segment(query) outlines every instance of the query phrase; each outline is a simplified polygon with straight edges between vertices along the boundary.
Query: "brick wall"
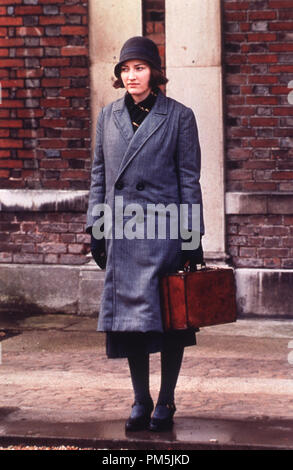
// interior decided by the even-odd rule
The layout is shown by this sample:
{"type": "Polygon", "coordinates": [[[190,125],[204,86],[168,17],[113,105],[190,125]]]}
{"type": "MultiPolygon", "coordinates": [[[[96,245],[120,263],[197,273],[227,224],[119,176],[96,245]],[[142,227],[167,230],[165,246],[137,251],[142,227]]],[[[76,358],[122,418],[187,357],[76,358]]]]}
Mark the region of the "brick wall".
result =
{"type": "MultiPolygon", "coordinates": [[[[293,166],[292,161],[293,151],[292,140],[293,107],[288,100],[289,89],[288,84],[293,78],[293,0],[273,0],[243,1],[223,0],[224,85],[226,147],[226,191],[247,192],[285,193],[293,191],[293,166]]],[[[227,238],[228,250],[234,265],[239,267],[292,268],[293,242],[292,221],[289,208],[284,212],[280,206],[279,214],[254,214],[255,208],[252,202],[251,213],[227,216],[227,238]]]]}
{"type": "Polygon", "coordinates": [[[6,213],[2,214],[1,219],[0,248],[0,261],[4,263],[52,264],[69,264],[71,265],[82,264],[87,261],[86,254],[88,251],[88,236],[84,232],[84,212],[79,213],[61,212],[46,212],[42,211],[34,213],[21,211],[22,212],[6,213]]]}
{"type": "Polygon", "coordinates": [[[234,191],[293,191],[293,168],[292,164],[293,148],[293,135],[292,124],[293,108],[288,101],[288,84],[293,78],[293,1],[276,0],[240,1],[224,0],[224,46],[226,125],[227,189],[234,191]]]}
{"type": "Polygon", "coordinates": [[[84,189],[88,187],[90,158],[90,101],[88,57],[88,25],[87,2],[79,0],[1,0],[0,35],[0,78],[2,86],[2,102],[0,106],[0,188],[59,189],[84,189]]]}
{"type": "Polygon", "coordinates": [[[229,217],[228,230],[229,253],[232,257],[234,265],[238,267],[269,268],[293,268],[293,215],[274,215],[265,215],[233,216],[229,217]]]}
{"type": "MultiPolygon", "coordinates": [[[[2,87],[2,101],[0,107],[0,188],[36,190],[82,190],[89,188],[91,158],[90,153],[90,99],[88,49],[88,6],[86,0],[0,0],[0,79],[2,87]]],[[[20,211],[1,213],[0,230],[0,263],[81,264],[88,260],[85,256],[89,249],[89,237],[84,234],[85,213],[72,212],[20,211]]]]}
{"type": "Polygon", "coordinates": [[[162,67],[165,71],[165,0],[158,0],[154,1],[150,0],[143,0],[142,4],[143,8],[143,35],[148,37],[154,41],[157,44],[162,62],[162,67]]]}

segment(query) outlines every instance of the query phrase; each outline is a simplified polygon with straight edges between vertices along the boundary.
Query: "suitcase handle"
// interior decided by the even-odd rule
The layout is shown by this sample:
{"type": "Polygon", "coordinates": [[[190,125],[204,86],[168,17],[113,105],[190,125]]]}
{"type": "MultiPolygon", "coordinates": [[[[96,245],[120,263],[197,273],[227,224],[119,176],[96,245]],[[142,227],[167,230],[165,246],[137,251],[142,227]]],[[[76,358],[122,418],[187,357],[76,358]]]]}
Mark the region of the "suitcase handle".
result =
{"type": "Polygon", "coordinates": [[[178,270],[178,273],[189,272],[193,272],[200,271],[206,269],[206,264],[203,260],[203,263],[195,265],[195,268],[191,269],[190,262],[191,261],[187,261],[184,266],[183,269],[184,270],[178,270]]]}

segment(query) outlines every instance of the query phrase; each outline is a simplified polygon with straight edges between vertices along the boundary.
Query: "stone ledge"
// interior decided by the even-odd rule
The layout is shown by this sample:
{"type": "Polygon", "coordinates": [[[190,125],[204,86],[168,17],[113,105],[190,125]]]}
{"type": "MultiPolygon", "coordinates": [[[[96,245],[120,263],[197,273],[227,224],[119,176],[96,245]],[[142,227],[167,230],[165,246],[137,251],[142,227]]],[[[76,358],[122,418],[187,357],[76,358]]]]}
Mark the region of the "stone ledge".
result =
{"type": "Polygon", "coordinates": [[[3,264],[1,264],[0,277],[0,311],[5,312],[17,312],[25,314],[58,313],[96,316],[100,306],[100,301],[104,280],[105,271],[101,270],[93,262],[80,266],[58,265],[3,264]]]}
{"type": "Polygon", "coordinates": [[[24,211],[33,212],[83,212],[87,210],[88,198],[88,191],[78,190],[32,190],[26,189],[22,190],[16,189],[17,190],[2,189],[0,192],[0,211],[5,212],[20,212],[24,211]]]}
{"type": "Polygon", "coordinates": [[[227,215],[255,215],[260,214],[264,215],[269,214],[293,214],[293,193],[258,193],[236,192],[227,192],[225,196],[226,212],[227,215]]]}
{"type": "Polygon", "coordinates": [[[247,268],[235,269],[235,273],[237,289],[237,299],[238,311],[240,316],[256,316],[276,318],[293,318],[293,269],[269,269],[247,268]]]}
{"type": "MultiPolygon", "coordinates": [[[[92,262],[81,266],[55,265],[2,264],[0,272],[0,312],[30,314],[55,314],[60,313],[73,315],[98,316],[104,281],[105,271],[101,270],[92,262]]],[[[237,291],[237,303],[239,317],[245,318],[251,316],[262,318],[276,318],[280,319],[293,318],[293,270],[254,269],[240,268],[235,270],[235,275],[237,291]]]]}

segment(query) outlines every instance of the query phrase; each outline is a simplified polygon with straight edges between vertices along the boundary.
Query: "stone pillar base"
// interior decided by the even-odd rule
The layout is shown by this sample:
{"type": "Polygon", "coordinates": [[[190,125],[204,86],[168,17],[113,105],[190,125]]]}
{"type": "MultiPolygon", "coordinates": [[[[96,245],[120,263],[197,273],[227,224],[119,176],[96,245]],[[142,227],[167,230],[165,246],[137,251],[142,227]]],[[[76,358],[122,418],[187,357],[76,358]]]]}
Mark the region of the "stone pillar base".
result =
{"type": "Polygon", "coordinates": [[[270,318],[293,318],[293,270],[289,269],[280,270],[274,269],[242,268],[235,269],[237,292],[237,301],[239,316],[241,317],[254,316],[270,318]]]}
{"type": "Polygon", "coordinates": [[[51,313],[73,314],[89,316],[97,316],[99,310],[105,272],[99,269],[94,262],[79,266],[59,265],[4,264],[1,265],[0,276],[0,312],[17,312],[25,315],[32,314],[46,314],[51,313]]]}

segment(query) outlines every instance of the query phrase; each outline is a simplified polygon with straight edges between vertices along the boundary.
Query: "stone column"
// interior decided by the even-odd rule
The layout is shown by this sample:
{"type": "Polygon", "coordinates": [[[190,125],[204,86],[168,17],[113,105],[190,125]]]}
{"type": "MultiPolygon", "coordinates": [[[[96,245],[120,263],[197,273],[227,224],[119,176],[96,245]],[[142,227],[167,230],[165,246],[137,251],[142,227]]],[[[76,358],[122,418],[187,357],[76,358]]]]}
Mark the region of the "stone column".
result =
{"type": "Polygon", "coordinates": [[[167,95],[180,101],[193,109],[197,120],[202,153],[202,175],[201,180],[203,193],[206,234],[203,241],[206,257],[215,260],[225,260],[225,221],[224,198],[223,130],[222,93],[221,40],[221,13],[220,0],[166,0],[166,73],[169,80],[167,87],[167,95]]]}
{"type": "Polygon", "coordinates": [[[142,13],[141,2],[136,0],[127,0],[114,2],[102,0],[90,0],[89,5],[89,37],[90,45],[89,49],[90,57],[91,93],[92,113],[92,136],[94,136],[96,120],[101,107],[118,98],[124,94],[123,90],[117,90],[112,87],[114,76],[114,66],[117,62],[119,58],[119,53],[122,45],[130,36],[142,35],[142,13]]]}

